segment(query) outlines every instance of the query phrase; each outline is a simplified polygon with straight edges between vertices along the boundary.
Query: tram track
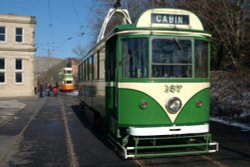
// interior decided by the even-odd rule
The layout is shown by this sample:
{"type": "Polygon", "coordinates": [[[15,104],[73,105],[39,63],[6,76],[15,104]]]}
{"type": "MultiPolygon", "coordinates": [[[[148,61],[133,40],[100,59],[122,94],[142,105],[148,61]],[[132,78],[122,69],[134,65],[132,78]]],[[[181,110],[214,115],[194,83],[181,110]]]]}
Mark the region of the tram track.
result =
{"type": "MultiPolygon", "coordinates": [[[[118,166],[122,164],[130,164],[130,166],[138,166],[142,167],[151,166],[173,166],[177,167],[183,164],[187,164],[191,166],[198,166],[202,165],[206,166],[229,167],[238,165],[239,166],[248,166],[249,162],[249,158],[247,140],[248,135],[244,135],[244,142],[237,147],[229,146],[230,143],[225,143],[220,146],[220,151],[214,155],[211,154],[207,155],[186,156],[181,158],[177,157],[165,158],[155,158],[135,159],[131,161],[122,161],[113,154],[109,147],[100,149],[105,142],[102,143],[103,137],[97,138],[101,141],[96,140],[97,136],[102,135],[98,133],[96,136],[92,135],[86,127],[75,128],[83,124],[79,121],[80,117],[76,117],[77,112],[80,111],[78,99],[63,95],[56,97],[45,97],[41,99],[34,99],[37,101],[30,101],[26,104],[31,104],[16,116],[18,120],[12,120],[6,124],[6,128],[1,135],[4,140],[9,139],[4,146],[0,155],[0,166],[4,166],[8,163],[10,166],[14,166],[23,162],[31,161],[26,166],[36,166],[39,164],[44,164],[44,166],[51,164],[64,166],[77,167],[82,165],[105,164],[112,164],[118,166]],[[89,143],[94,143],[99,147],[91,147],[89,143]],[[103,152],[106,156],[107,160],[101,159],[103,152]],[[42,156],[44,156],[44,160],[38,159],[42,156]],[[88,153],[89,148],[93,149],[88,153]],[[44,131],[39,131],[41,127],[44,131]],[[42,155],[46,152],[48,155],[42,155]],[[80,140],[79,138],[84,138],[80,140]]],[[[241,141],[239,136],[236,141],[241,141]]]]}
{"type": "MultiPolygon", "coordinates": [[[[205,155],[204,155],[199,156],[203,159],[205,159],[207,161],[211,162],[211,163],[215,165],[213,166],[222,167],[228,167],[228,166],[210,157],[205,155]]],[[[150,166],[152,165],[149,165],[147,161],[144,160],[146,159],[134,159],[135,164],[136,164],[141,167],[145,167],[150,166]]],[[[74,100],[76,99],[72,98],[70,100],[70,104],[77,105],[79,104],[74,100]]],[[[65,116],[65,111],[64,114],[65,116]]],[[[156,166],[158,165],[153,165],[156,166]]]]}
{"type": "MultiPolygon", "coordinates": [[[[248,160],[249,162],[249,154],[244,153],[235,149],[230,148],[225,146],[220,145],[220,150],[222,151],[229,152],[238,156],[243,157],[243,161],[248,160]]],[[[215,165],[219,167],[230,167],[227,165],[223,164],[223,163],[212,158],[206,155],[201,155],[202,158],[207,160],[211,162],[215,165]]]]}
{"type": "Polygon", "coordinates": [[[201,159],[202,158],[211,162],[215,165],[219,167],[228,167],[228,166],[210,157],[205,155],[201,155],[201,159]]]}
{"type": "Polygon", "coordinates": [[[39,107],[38,107],[30,118],[29,120],[21,130],[11,141],[6,147],[6,148],[3,152],[1,156],[0,154],[0,166],[2,166],[2,165],[8,157],[9,156],[11,151],[12,151],[14,147],[20,143],[25,132],[30,125],[31,123],[41,110],[45,104],[47,100],[47,98],[46,98],[39,107]]]}
{"type": "Polygon", "coordinates": [[[70,132],[68,124],[67,115],[66,117],[66,112],[63,101],[61,97],[62,96],[58,96],[60,104],[62,117],[64,123],[65,133],[65,138],[69,155],[70,167],[78,167],[78,162],[74,148],[71,135],[70,132]]]}

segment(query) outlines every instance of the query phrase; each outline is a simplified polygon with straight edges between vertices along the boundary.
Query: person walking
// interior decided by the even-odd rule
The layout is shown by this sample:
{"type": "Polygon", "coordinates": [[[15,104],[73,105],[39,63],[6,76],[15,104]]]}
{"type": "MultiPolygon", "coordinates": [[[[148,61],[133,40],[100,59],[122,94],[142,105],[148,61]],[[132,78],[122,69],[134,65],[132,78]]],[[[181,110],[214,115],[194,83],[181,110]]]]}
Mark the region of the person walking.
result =
{"type": "Polygon", "coordinates": [[[43,84],[40,84],[39,87],[39,97],[42,98],[43,96],[43,90],[44,92],[43,88],[43,84]]]}

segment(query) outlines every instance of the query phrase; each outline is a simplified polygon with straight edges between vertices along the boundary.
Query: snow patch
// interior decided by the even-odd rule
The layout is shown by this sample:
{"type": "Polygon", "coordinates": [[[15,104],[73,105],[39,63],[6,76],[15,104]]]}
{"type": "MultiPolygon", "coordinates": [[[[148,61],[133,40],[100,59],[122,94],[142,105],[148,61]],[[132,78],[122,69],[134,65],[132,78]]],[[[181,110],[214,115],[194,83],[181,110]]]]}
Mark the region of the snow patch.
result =
{"type": "Polygon", "coordinates": [[[241,123],[236,121],[228,120],[222,119],[224,118],[214,117],[210,117],[210,120],[216,122],[224,124],[231,126],[237,127],[242,129],[242,131],[250,131],[250,126],[246,124],[241,123]]]}

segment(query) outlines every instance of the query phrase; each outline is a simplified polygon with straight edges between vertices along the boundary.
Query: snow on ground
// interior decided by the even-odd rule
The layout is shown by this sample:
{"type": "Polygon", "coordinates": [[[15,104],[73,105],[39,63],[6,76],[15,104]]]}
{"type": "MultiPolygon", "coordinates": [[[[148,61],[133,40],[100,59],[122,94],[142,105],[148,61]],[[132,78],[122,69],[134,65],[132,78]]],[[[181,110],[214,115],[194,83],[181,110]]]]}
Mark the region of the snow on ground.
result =
{"type": "Polygon", "coordinates": [[[66,94],[72,96],[78,96],[78,90],[75,90],[71,92],[67,92],[66,94]]]}
{"type": "Polygon", "coordinates": [[[210,120],[216,122],[228,125],[237,127],[242,129],[242,131],[250,131],[250,127],[249,124],[241,123],[239,121],[229,120],[225,120],[224,118],[216,117],[211,117],[210,120]]]}
{"type": "Polygon", "coordinates": [[[245,69],[238,72],[214,71],[211,75],[211,116],[212,116],[211,120],[234,126],[241,127],[246,130],[250,130],[250,69],[245,69]]]}

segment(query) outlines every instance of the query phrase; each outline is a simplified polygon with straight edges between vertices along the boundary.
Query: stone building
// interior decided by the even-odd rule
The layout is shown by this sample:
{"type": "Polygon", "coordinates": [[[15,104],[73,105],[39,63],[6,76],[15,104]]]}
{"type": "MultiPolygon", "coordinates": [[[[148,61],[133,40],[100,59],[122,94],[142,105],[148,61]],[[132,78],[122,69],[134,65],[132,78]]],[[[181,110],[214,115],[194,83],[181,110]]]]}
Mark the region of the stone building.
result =
{"type": "Polygon", "coordinates": [[[19,16],[11,14],[0,14],[0,97],[28,96],[34,95],[34,65],[35,49],[35,26],[36,24],[35,17],[27,16],[19,16]]]}

